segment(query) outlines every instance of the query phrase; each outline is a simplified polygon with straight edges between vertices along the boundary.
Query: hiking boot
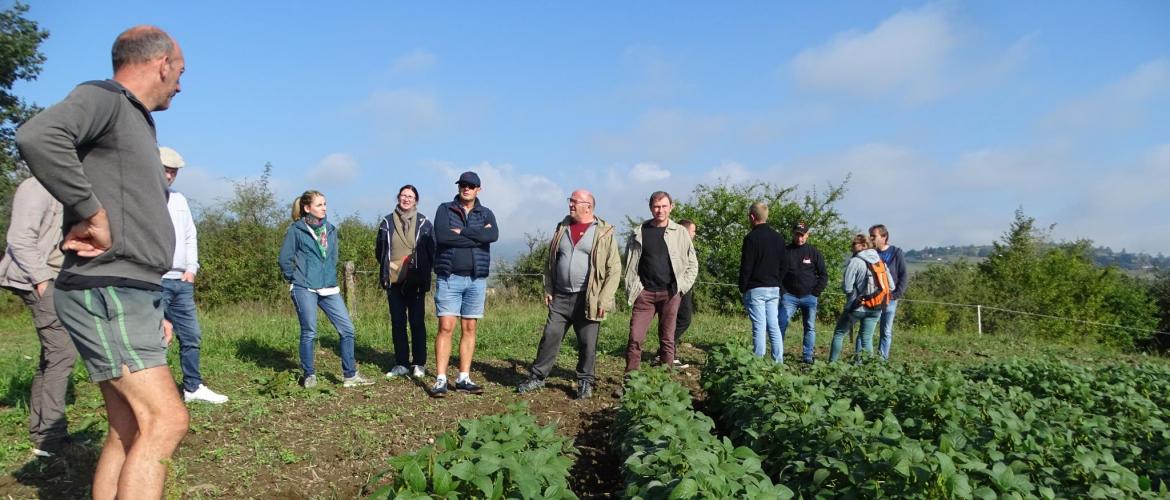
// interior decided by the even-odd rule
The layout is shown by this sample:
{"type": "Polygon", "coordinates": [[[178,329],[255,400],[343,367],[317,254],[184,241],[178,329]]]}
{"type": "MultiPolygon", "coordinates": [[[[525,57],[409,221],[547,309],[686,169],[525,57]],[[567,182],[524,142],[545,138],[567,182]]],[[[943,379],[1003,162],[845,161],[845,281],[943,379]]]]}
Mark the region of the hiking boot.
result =
{"type": "Polygon", "coordinates": [[[308,375],[303,379],[302,386],[307,389],[315,387],[317,384],[317,380],[315,374],[313,375],[308,375]]]}
{"type": "Polygon", "coordinates": [[[420,379],[425,377],[426,373],[425,368],[420,365],[413,365],[412,370],[412,377],[416,379],[420,379]]]}
{"type": "Polygon", "coordinates": [[[230,399],[226,396],[215,392],[201,383],[195,391],[188,391],[184,390],[184,402],[188,403],[200,401],[216,404],[222,404],[230,399]]]}
{"type": "Polygon", "coordinates": [[[480,386],[474,383],[469,379],[465,381],[457,381],[455,384],[455,390],[465,392],[472,394],[482,394],[484,389],[480,386]]]}
{"type": "Polygon", "coordinates": [[[356,373],[350,377],[344,377],[342,386],[346,388],[361,386],[366,386],[373,385],[375,382],[372,380],[364,378],[360,373],[356,373]]]}
{"type": "Polygon", "coordinates": [[[517,386],[517,392],[522,394],[538,390],[545,386],[545,382],[542,380],[531,376],[530,378],[523,382],[517,386]]]}
{"type": "Polygon", "coordinates": [[[576,395],[574,399],[582,400],[591,398],[593,393],[592,384],[590,381],[583,381],[578,381],[578,386],[576,395]]]}
{"type": "Polygon", "coordinates": [[[447,395],[448,391],[448,385],[446,379],[441,379],[436,381],[432,388],[429,391],[429,395],[434,398],[443,398],[447,395]]]}
{"type": "Polygon", "coordinates": [[[392,378],[405,376],[409,373],[407,367],[400,365],[396,365],[389,371],[385,374],[385,378],[392,378]]]}

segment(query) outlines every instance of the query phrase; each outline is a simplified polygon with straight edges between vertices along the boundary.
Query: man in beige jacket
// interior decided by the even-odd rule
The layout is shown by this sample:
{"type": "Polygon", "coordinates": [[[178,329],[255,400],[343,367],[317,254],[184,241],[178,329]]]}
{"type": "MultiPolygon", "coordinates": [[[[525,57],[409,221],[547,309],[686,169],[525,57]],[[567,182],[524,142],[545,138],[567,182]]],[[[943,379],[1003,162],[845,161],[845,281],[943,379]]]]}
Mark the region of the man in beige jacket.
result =
{"type": "Polygon", "coordinates": [[[615,306],[614,298],[621,273],[621,265],[614,233],[614,227],[594,215],[596,199],[588,190],[580,189],[572,193],[569,199],[569,214],[558,225],[551,240],[544,276],[544,301],[549,309],[548,318],[529,379],[518,386],[517,392],[524,393],[540,389],[554,365],[563,340],[571,323],[577,335],[579,355],[576,371],[578,382],[576,399],[585,399],[591,397],[595,379],[596,346],[600,323],[615,306]]]}
{"type": "Polygon", "coordinates": [[[692,288],[698,273],[698,260],[688,230],[669,218],[674,205],[668,192],[658,191],[650,195],[649,206],[652,217],[633,231],[628,243],[625,282],[629,294],[628,303],[632,306],[629,339],[626,354],[626,372],[638,370],[641,361],[642,345],[651,321],[656,313],[659,317],[660,364],[672,367],[675,355],[674,334],[681,297],[692,288]]]}
{"type": "Polygon", "coordinates": [[[66,394],[76,355],[74,344],[58,319],[53,302],[53,285],[64,259],[58,245],[62,238],[62,205],[33,177],[20,183],[14,195],[11,221],[7,234],[7,249],[0,263],[0,285],[16,294],[29,307],[41,346],[40,356],[32,383],[29,405],[29,430],[35,456],[47,458],[59,453],[67,441],[66,394]]]}

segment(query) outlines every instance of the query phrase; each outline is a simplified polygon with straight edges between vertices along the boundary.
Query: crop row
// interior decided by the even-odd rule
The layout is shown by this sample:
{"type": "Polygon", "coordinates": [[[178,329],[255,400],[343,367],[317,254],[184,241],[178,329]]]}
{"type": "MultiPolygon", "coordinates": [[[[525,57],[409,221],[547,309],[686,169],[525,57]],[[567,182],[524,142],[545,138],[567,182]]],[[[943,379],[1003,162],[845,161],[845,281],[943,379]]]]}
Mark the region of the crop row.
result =
{"type": "Polygon", "coordinates": [[[804,370],[763,362],[741,347],[723,347],[710,354],[701,382],[708,395],[708,408],[736,443],[747,445],[762,455],[770,476],[803,496],[888,496],[929,498],[1060,497],[1141,497],[1165,495],[1170,474],[1170,416],[1164,403],[1170,371],[1160,366],[1110,366],[1094,370],[1051,360],[1006,360],[963,370],[939,365],[823,364],[804,370]]]}
{"type": "Polygon", "coordinates": [[[714,436],[714,422],[707,416],[694,410],[689,392],[660,369],[647,369],[632,373],[626,382],[612,437],[615,453],[624,459],[622,470],[626,486],[624,498],[790,498],[794,495],[788,488],[774,484],[763,471],[759,456],[749,448],[733,446],[730,440],[714,436]]]}
{"type": "Polygon", "coordinates": [[[568,439],[556,435],[555,425],[539,426],[524,404],[509,407],[508,413],[460,421],[458,431],[449,431],[436,438],[434,444],[426,446],[413,453],[392,458],[389,462],[397,474],[393,483],[376,491],[370,498],[412,499],[447,498],[453,499],[546,498],[576,498],[567,483],[573,455],[578,453],[568,439]]]}

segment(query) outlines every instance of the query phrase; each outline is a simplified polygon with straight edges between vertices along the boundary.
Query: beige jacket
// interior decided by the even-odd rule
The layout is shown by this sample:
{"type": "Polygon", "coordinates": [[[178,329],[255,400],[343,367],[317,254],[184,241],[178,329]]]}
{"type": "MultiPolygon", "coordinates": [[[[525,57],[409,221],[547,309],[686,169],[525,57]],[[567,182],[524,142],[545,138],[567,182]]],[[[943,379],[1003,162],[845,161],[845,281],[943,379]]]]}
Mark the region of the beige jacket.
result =
{"type": "MultiPolygon", "coordinates": [[[[586,286],[586,319],[593,321],[601,321],[616,307],[615,296],[621,274],[621,265],[619,253],[614,234],[614,227],[600,218],[596,218],[597,225],[594,232],[594,239],[590,259],[590,268],[586,286]],[[599,309],[603,310],[606,314],[598,315],[599,309]]],[[[544,292],[546,296],[553,294],[555,286],[557,246],[563,238],[564,233],[571,223],[570,217],[566,216],[557,226],[551,241],[544,277],[544,292]]]]}
{"type": "Polygon", "coordinates": [[[0,287],[29,291],[37,284],[47,280],[55,279],[61,268],[63,256],[58,247],[62,237],[62,205],[34,178],[30,177],[20,184],[13,197],[11,222],[7,234],[7,248],[0,262],[0,287]]]}
{"type": "MultiPolygon", "coordinates": [[[[669,254],[675,281],[680,294],[689,292],[697,279],[698,269],[697,255],[687,229],[670,219],[665,231],[665,240],[669,254]]],[[[628,293],[628,304],[632,306],[643,288],[638,272],[638,267],[642,251],[642,237],[641,224],[633,232],[627,245],[626,275],[625,280],[628,293]]]]}

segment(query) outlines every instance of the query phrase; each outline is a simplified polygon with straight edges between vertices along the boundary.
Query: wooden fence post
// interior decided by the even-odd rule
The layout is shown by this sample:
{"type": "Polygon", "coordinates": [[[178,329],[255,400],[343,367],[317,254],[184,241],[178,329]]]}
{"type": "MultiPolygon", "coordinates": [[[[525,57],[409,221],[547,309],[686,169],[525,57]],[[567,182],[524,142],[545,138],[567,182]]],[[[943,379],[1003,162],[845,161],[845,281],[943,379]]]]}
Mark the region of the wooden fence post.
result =
{"type": "Polygon", "coordinates": [[[344,265],[345,285],[345,300],[347,308],[351,317],[357,317],[357,312],[355,306],[356,299],[355,295],[356,291],[355,265],[353,261],[346,261],[344,265]]]}
{"type": "Polygon", "coordinates": [[[978,333],[981,337],[983,333],[982,330],[982,319],[981,321],[982,313],[981,315],[982,309],[982,305],[976,305],[977,311],[977,317],[978,333]]]}

